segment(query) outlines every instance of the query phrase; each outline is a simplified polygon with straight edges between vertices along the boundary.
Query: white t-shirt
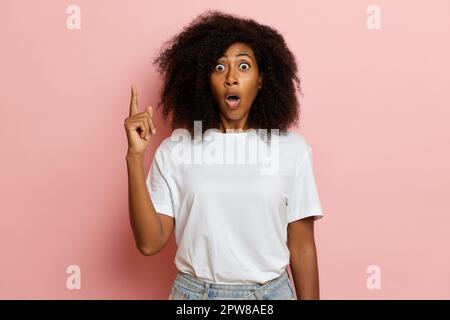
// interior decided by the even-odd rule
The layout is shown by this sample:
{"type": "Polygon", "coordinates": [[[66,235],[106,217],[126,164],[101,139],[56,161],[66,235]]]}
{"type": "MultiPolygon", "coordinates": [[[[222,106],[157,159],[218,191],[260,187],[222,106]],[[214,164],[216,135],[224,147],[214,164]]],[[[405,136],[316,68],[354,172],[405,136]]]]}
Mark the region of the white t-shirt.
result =
{"type": "Polygon", "coordinates": [[[290,262],[287,244],[287,227],[288,223],[311,216],[316,220],[323,217],[322,210],[314,177],[311,148],[303,136],[294,132],[282,132],[278,135],[273,135],[270,148],[256,130],[234,133],[223,133],[216,129],[206,131],[202,140],[192,140],[187,130],[177,129],[161,143],[155,152],[151,167],[146,180],[148,190],[156,211],[175,218],[175,235],[178,248],[174,262],[178,270],[192,275],[204,281],[222,284],[261,284],[280,276],[290,262]]]}

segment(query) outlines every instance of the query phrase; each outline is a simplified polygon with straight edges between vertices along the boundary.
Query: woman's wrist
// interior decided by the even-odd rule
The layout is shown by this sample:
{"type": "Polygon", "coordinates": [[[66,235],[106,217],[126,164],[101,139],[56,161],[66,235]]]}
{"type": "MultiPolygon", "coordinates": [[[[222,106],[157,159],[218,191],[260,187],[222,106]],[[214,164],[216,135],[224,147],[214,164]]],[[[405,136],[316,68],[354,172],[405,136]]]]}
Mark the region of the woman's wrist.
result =
{"type": "Polygon", "coordinates": [[[141,153],[139,153],[127,152],[126,157],[126,161],[143,161],[145,157],[145,154],[141,153]]]}

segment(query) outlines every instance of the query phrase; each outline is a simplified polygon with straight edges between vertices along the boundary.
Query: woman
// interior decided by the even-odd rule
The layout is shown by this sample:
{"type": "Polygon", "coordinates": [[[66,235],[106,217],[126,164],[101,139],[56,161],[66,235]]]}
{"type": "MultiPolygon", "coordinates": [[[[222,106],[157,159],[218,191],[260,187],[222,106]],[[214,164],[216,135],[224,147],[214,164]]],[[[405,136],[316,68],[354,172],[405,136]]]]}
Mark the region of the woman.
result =
{"type": "Polygon", "coordinates": [[[145,255],[154,255],[165,247],[174,229],[178,247],[175,262],[178,271],[168,299],[295,299],[294,290],[298,299],[319,299],[319,279],[314,234],[314,221],[323,216],[313,172],[311,148],[304,137],[287,129],[299,119],[299,105],[295,90],[301,91],[295,59],[281,35],[272,28],[256,22],[215,11],[209,11],[199,17],[170,41],[154,62],[164,79],[160,104],[164,118],[172,115],[171,127],[176,130],[157,147],[148,176],[144,173],[144,154],[151,135],[156,133],[152,106],[139,114],[137,107],[137,96],[133,86],[129,117],[125,121],[128,143],[127,162],[129,181],[130,219],[137,247],[145,255]],[[290,264],[295,290],[292,286],[287,269],[290,264]],[[247,157],[254,160],[235,161],[247,157]]]}

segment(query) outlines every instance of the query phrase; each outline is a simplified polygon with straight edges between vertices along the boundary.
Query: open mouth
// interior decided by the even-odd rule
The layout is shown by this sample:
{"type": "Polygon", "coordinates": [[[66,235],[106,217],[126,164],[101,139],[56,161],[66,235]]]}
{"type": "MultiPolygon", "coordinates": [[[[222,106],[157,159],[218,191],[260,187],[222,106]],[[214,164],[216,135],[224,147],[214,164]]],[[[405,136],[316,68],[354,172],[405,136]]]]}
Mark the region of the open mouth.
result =
{"type": "Polygon", "coordinates": [[[226,98],[226,102],[229,108],[234,109],[236,109],[239,105],[240,100],[240,96],[238,94],[234,93],[229,93],[226,98]]]}

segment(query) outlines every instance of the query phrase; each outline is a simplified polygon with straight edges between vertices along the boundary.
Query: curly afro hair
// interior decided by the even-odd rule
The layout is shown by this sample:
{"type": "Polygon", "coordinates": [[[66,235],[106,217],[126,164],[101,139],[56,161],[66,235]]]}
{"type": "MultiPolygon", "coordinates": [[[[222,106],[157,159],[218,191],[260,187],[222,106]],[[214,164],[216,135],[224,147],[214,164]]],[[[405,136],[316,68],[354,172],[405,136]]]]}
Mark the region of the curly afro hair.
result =
{"type": "Polygon", "coordinates": [[[172,112],[171,130],[179,128],[187,129],[193,135],[194,121],[202,121],[202,133],[211,128],[219,129],[220,123],[219,110],[210,87],[210,76],[217,61],[231,45],[237,42],[245,43],[252,48],[256,57],[259,70],[262,75],[262,88],[258,93],[251,107],[248,118],[248,128],[267,129],[270,139],[270,129],[279,129],[281,133],[299,121],[300,105],[297,99],[296,90],[302,95],[300,81],[297,75],[297,66],[294,55],[288,48],[282,35],[271,27],[260,24],[253,20],[238,17],[215,10],[205,12],[196,18],[178,34],[171,39],[165,42],[158,56],[153,62],[159,72],[163,77],[163,84],[158,108],[162,106],[162,113],[165,121],[172,112]]]}

